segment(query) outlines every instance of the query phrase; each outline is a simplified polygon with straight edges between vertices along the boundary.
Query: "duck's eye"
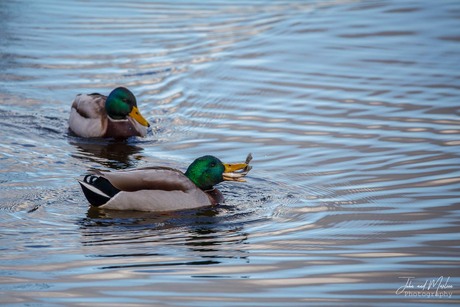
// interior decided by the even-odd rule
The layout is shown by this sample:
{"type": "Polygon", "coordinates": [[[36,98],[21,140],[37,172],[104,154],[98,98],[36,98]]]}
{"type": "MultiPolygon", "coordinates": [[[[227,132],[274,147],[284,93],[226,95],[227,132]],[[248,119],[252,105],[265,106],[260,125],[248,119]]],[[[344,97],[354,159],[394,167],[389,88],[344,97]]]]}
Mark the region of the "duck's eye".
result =
{"type": "Polygon", "coordinates": [[[215,161],[214,163],[213,161],[211,164],[211,167],[215,167],[216,165],[215,161]]]}

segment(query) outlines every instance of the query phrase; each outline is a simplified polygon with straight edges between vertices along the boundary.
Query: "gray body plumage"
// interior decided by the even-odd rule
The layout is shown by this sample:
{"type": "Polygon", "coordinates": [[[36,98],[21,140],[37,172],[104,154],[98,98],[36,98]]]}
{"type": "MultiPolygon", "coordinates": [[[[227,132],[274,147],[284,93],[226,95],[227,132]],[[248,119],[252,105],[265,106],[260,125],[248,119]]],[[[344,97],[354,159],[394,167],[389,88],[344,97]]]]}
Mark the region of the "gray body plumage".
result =
{"type": "Polygon", "coordinates": [[[158,211],[166,211],[190,209],[213,205],[217,202],[205,192],[200,189],[181,172],[177,170],[163,167],[154,167],[141,169],[111,172],[94,171],[96,176],[107,179],[113,187],[120,191],[110,198],[104,191],[98,189],[93,185],[84,181],[79,181],[83,188],[91,189],[93,193],[100,193],[102,197],[109,197],[106,203],[99,206],[101,208],[119,210],[158,211]]]}

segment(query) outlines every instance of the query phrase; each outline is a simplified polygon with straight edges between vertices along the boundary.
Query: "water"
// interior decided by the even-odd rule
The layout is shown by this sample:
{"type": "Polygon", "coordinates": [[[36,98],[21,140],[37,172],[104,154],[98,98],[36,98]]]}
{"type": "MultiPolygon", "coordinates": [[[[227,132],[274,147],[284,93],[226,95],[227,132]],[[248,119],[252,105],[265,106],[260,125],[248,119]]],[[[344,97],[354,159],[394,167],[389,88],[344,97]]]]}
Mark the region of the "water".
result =
{"type": "Polygon", "coordinates": [[[14,0],[0,2],[1,59],[0,64],[0,235],[1,245],[0,284],[2,305],[144,305],[197,306],[414,305],[459,304],[460,272],[459,242],[460,194],[460,71],[460,3],[456,1],[212,1],[208,2],[102,1],[34,1],[14,0]],[[126,213],[90,210],[76,182],[89,168],[116,169],[161,165],[184,169],[195,158],[208,153],[230,162],[243,161],[249,151],[255,156],[247,183],[221,183],[227,202],[221,207],[164,214],[126,213]],[[78,139],[67,134],[67,120],[71,102],[77,93],[105,92],[123,84],[136,93],[141,111],[154,127],[149,137],[120,143],[78,139]]]}

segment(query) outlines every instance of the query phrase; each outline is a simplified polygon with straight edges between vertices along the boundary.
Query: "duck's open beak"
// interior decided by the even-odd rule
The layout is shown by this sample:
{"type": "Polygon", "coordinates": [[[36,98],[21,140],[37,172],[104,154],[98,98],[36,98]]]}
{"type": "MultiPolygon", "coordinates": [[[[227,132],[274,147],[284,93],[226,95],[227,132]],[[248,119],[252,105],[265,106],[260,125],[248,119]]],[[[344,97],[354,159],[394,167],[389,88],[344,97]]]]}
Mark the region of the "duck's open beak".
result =
{"type": "Polygon", "coordinates": [[[146,119],[141,115],[137,107],[135,106],[134,106],[129,114],[129,116],[136,120],[139,123],[144,126],[149,127],[150,127],[150,125],[146,119]]]}
{"type": "Polygon", "coordinates": [[[249,154],[247,158],[245,163],[238,163],[224,164],[225,169],[223,175],[223,179],[227,181],[237,181],[242,182],[246,181],[242,178],[248,174],[248,173],[252,168],[249,164],[252,158],[251,154],[249,154]]]}

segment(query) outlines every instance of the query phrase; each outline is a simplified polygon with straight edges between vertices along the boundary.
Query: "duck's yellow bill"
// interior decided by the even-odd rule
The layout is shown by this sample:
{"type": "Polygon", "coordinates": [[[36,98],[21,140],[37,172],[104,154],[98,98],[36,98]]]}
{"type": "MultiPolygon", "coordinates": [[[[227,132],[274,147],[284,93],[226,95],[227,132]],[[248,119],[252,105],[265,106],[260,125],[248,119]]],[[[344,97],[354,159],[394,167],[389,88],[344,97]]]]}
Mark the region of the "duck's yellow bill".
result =
{"type": "Polygon", "coordinates": [[[230,164],[224,164],[225,169],[223,175],[223,179],[227,181],[239,181],[241,182],[246,181],[242,178],[247,175],[247,174],[251,168],[247,163],[234,163],[230,164]]]}
{"type": "Polygon", "coordinates": [[[225,173],[229,172],[233,172],[244,169],[248,165],[245,163],[234,163],[230,164],[224,164],[225,169],[224,171],[225,173]]]}
{"type": "Polygon", "coordinates": [[[132,110],[129,114],[129,116],[136,120],[139,123],[144,126],[149,127],[150,125],[146,119],[141,115],[137,107],[135,105],[132,110]]]}

